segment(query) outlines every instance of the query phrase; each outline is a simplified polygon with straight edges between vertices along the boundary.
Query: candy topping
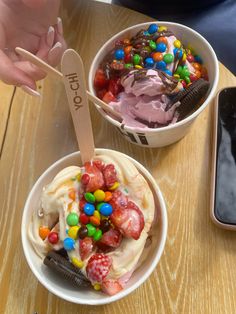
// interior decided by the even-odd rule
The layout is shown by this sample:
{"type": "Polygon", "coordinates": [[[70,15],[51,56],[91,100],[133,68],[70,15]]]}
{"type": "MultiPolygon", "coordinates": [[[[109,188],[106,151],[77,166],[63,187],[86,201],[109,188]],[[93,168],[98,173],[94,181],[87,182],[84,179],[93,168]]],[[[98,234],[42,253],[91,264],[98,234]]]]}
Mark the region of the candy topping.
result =
{"type": "Polygon", "coordinates": [[[94,194],[94,195],[96,202],[100,202],[104,201],[104,200],[106,196],[105,192],[103,190],[99,189],[95,191],[94,194]]]}
{"type": "Polygon", "coordinates": [[[59,239],[58,233],[56,232],[50,232],[48,235],[48,239],[49,243],[54,244],[58,243],[59,239]]]}
{"type": "Polygon", "coordinates": [[[158,30],[158,25],[156,24],[151,24],[148,28],[148,30],[147,30],[149,34],[153,34],[157,32],[158,30]]]}
{"type": "Polygon", "coordinates": [[[44,240],[48,237],[48,236],[50,232],[50,229],[46,227],[41,226],[39,229],[39,235],[43,241],[44,240]]]}
{"type": "Polygon", "coordinates": [[[100,213],[104,216],[109,216],[111,215],[113,210],[111,205],[107,203],[105,203],[101,206],[100,211],[100,213]]]}
{"type": "Polygon", "coordinates": [[[68,236],[73,239],[75,239],[73,240],[77,239],[78,235],[78,232],[80,227],[78,226],[73,226],[69,228],[68,232],[68,236]]]}
{"type": "Polygon", "coordinates": [[[94,194],[93,194],[89,192],[88,192],[84,194],[84,196],[87,202],[91,203],[95,203],[95,199],[96,201],[94,194]]]}
{"type": "Polygon", "coordinates": [[[64,239],[63,244],[65,250],[69,251],[74,249],[75,241],[75,240],[69,237],[68,237],[64,239]]]}
{"type": "Polygon", "coordinates": [[[83,268],[84,264],[83,261],[80,260],[75,257],[72,257],[71,260],[72,264],[77,267],[79,268],[83,268]]]}
{"type": "Polygon", "coordinates": [[[95,210],[95,208],[93,204],[87,203],[84,205],[84,213],[89,216],[92,216],[95,210]]]}
{"type": "Polygon", "coordinates": [[[78,224],[79,220],[79,218],[77,214],[73,212],[74,213],[70,213],[67,217],[66,220],[68,225],[70,226],[74,226],[78,224]]]}

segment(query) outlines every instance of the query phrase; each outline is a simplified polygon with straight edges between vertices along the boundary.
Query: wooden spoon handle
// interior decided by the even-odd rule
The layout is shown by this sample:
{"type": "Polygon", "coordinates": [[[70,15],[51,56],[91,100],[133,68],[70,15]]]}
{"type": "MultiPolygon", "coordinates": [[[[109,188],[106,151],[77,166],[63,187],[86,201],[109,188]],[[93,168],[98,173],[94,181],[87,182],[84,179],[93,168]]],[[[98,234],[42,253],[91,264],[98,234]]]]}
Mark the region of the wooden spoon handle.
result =
{"type": "Polygon", "coordinates": [[[63,79],[66,91],[75,130],[76,136],[80,150],[82,162],[90,161],[94,155],[94,141],[92,128],[89,110],[89,106],[87,97],[85,76],[83,64],[82,60],[77,52],[71,49],[69,49],[64,52],[62,59],[61,66],[63,77],[63,79]]]}

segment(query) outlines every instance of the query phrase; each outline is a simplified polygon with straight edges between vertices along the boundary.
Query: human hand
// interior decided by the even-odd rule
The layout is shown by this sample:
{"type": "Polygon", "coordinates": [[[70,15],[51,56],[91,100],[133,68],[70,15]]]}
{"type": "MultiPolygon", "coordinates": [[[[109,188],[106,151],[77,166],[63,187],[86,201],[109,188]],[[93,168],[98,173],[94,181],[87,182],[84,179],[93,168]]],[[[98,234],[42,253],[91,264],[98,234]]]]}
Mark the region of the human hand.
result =
{"type": "Polygon", "coordinates": [[[40,95],[36,90],[36,81],[42,79],[46,76],[45,72],[29,62],[22,59],[15,51],[15,47],[19,46],[31,52],[52,66],[56,66],[60,61],[62,54],[66,48],[66,44],[63,37],[63,33],[62,22],[58,15],[60,0],[0,0],[0,79],[7,84],[21,86],[24,90],[32,95],[40,95]]]}

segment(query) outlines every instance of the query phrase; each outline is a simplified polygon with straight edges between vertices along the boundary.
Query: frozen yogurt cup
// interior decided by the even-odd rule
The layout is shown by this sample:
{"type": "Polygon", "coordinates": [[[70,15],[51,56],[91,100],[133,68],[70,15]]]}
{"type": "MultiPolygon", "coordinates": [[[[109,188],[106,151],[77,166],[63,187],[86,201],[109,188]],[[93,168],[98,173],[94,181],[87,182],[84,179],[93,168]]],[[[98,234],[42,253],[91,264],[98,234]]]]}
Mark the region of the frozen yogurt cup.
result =
{"type": "MultiPolygon", "coordinates": [[[[24,210],[22,222],[22,240],[24,252],[28,263],[31,269],[40,282],[49,290],[58,296],[69,301],[82,304],[104,304],[120,299],[131,292],[147,279],[157,264],[163,251],[167,232],[167,221],[165,204],[160,191],[153,178],[143,166],[133,159],[123,154],[109,150],[101,149],[96,149],[96,159],[101,157],[104,162],[110,164],[113,160],[117,170],[118,178],[125,172],[123,179],[130,191],[129,197],[139,206],[145,205],[142,210],[144,221],[142,228],[138,228],[138,233],[125,234],[124,225],[120,224],[120,230],[123,238],[119,247],[105,254],[114,261],[107,278],[118,279],[123,288],[116,291],[114,295],[106,295],[107,291],[102,287],[104,292],[96,291],[99,285],[93,282],[94,290],[87,279],[80,285],[81,277],[73,272],[74,285],[68,282],[43,264],[43,259],[46,264],[58,264],[65,268],[67,262],[59,256],[55,256],[52,249],[59,250],[63,241],[48,243],[48,238],[44,241],[40,238],[38,226],[43,221],[55,226],[52,231],[58,234],[62,240],[72,235],[70,229],[74,224],[67,226],[68,220],[63,215],[68,215],[67,211],[69,198],[74,196],[68,196],[68,183],[70,188],[74,183],[69,180],[72,175],[78,175],[80,161],[80,153],[74,153],[61,159],[48,168],[35,184],[28,197],[24,210]],[[138,184],[134,185],[130,180],[135,173],[138,168],[137,179],[138,184]],[[60,224],[55,224],[56,218],[56,213],[61,217],[60,224]],[[42,204],[44,209],[44,216],[41,217],[42,212],[37,213],[42,204]],[[144,183],[142,194],[138,192],[144,183]],[[79,281],[79,287],[74,284],[79,281]],[[138,194],[140,199],[135,199],[138,194]],[[49,250],[53,254],[47,254],[49,250]],[[126,173],[126,164],[128,168],[126,173]]],[[[99,253],[93,252],[83,260],[85,268],[79,267],[91,282],[91,277],[86,274],[87,266],[90,262],[91,255],[99,253]]],[[[77,261],[81,259],[79,246],[66,253],[73,258],[77,257],[77,261]]],[[[138,218],[135,211],[134,219],[138,218]]],[[[73,202],[70,207],[76,206],[73,202]]],[[[93,269],[89,273],[93,275],[93,269]]],[[[112,222],[116,225],[114,218],[112,222]]],[[[109,173],[109,180],[112,178],[109,173]]]]}
{"type": "Polygon", "coordinates": [[[217,58],[210,44],[199,34],[193,30],[183,25],[174,23],[160,21],[156,22],[139,24],[126,29],[114,36],[103,45],[96,55],[91,66],[89,74],[89,87],[90,91],[108,103],[113,109],[122,115],[122,122],[109,115],[95,103],[98,110],[107,120],[117,127],[120,132],[126,139],[135,144],[146,147],[160,147],[174,143],[186,135],[195,119],[211,100],[215,92],[219,74],[217,58]],[[108,92],[103,95],[103,89],[98,88],[102,80],[96,72],[105,61],[112,66],[108,68],[118,72],[125,65],[124,71],[121,77],[121,83],[109,85],[108,92]],[[155,46],[153,51],[139,60],[137,55],[132,55],[132,67],[127,69],[130,65],[126,59],[129,54],[125,49],[133,45],[133,41],[138,48],[133,52],[139,51],[139,59],[145,52],[141,44],[155,46]],[[152,34],[151,44],[145,32],[157,24],[160,29],[164,29],[163,34],[166,43],[157,41],[161,38],[159,36],[155,42],[155,37],[159,30],[152,34]],[[138,40],[132,40],[123,48],[119,44],[136,36],[138,40]],[[143,38],[135,35],[143,29],[143,38]],[[115,98],[111,90],[118,94],[115,98]],[[202,67],[202,73],[196,67],[202,67]],[[182,98],[178,98],[178,94],[182,94],[182,98]],[[125,70],[129,71],[126,76],[125,70]],[[183,96],[182,90],[186,91],[183,96]],[[165,49],[163,53],[156,51],[161,51],[165,49]],[[112,61],[113,55],[115,60],[112,61]],[[158,61],[161,56],[162,60],[158,61]]]}

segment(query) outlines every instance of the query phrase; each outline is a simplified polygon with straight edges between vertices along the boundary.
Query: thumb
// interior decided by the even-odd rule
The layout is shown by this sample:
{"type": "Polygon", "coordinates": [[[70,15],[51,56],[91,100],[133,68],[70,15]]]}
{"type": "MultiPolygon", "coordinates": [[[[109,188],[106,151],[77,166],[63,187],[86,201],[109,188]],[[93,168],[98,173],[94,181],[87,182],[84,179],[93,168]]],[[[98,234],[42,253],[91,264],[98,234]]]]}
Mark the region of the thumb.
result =
{"type": "Polygon", "coordinates": [[[15,66],[14,64],[1,49],[0,51],[0,80],[7,84],[18,86],[26,85],[27,86],[34,90],[36,89],[36,85],[33,79],[29,76],[23,71],[15,66]]]}

